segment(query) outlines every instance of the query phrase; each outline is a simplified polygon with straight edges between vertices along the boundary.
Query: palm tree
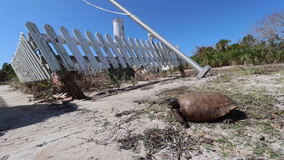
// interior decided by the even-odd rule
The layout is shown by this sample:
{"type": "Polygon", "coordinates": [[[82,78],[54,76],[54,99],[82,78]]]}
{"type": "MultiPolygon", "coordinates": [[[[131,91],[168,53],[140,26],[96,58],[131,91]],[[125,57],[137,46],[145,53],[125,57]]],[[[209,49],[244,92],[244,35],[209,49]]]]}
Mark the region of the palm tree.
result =
{"type": "Polygon", "coordinates": [[[215,50],[216,48],[217,52],[221,51],[225,51],[228,47],[228,46],[231,41],[232,40],[222,39],[215,45],[215,50]]]}
{"type": "Polygon", "coordinates": [[[249,34],[244,37],[243,38],[241,43],[239,44],[244,48],[250,48],[254,46],[255,46],[255,45],[257,41],[252,35],[249,34]]]}
{"type": "Polygon", "coordinates": [[[207,47],[202,54],[202,59],[205,65],[210,65],[210,60],[212,59],[212,55],[213,57],[216,53],[216,51],[212,48],[214,47],[207,47]]]}

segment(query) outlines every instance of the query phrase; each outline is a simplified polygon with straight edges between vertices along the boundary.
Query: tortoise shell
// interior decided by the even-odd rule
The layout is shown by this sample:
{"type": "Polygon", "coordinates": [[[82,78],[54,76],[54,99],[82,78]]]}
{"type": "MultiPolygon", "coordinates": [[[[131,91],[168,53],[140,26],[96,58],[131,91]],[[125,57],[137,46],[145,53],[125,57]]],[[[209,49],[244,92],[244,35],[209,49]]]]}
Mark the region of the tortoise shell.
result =
{"type": "Polygon", "coordinates": [[[213,121],[218,119],[237,107],[237,105],[233,100],[226,96],[218,92],[190,92],[184,94],[180,96],[177,100],[180,106],[185,117],[190,121],[213,121]]]}

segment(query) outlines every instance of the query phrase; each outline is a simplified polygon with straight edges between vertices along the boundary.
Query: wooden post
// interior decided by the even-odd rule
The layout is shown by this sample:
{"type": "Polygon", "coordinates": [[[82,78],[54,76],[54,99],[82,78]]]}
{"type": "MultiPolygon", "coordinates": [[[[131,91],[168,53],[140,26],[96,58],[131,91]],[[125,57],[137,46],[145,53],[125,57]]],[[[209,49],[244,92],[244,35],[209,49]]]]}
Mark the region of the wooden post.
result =
{"type": "Polygon", "coordinates": [[[184,70],[184,64],[183,66],[181,62],[179,66],[178,66],[181,76],[182,77],[186,77],[186,74],[184,70]]]}
{"type": "MultiPolygon", "coordinates": [[[[181,77],[186,77],[186,74],[184,70],[184,63],[181,58],[177,57],[179,62],[180,63],[178,67],[181,75],[181,77]]],[[[177,44],[176,47],[177,48],[179,49],[179,47],[177,44]]]]}
{"type": "Polygon", "coordinates": [[[82,99],[86,98],[86,97],[80,88],[70,75],[69,76],[68,72],[65,67],[61,64],[60,63],[62,70],[60,70],[56,71],[56,73],[60,79],[60,81],[64,83],[66,87],[75,99],[82,99]]]}

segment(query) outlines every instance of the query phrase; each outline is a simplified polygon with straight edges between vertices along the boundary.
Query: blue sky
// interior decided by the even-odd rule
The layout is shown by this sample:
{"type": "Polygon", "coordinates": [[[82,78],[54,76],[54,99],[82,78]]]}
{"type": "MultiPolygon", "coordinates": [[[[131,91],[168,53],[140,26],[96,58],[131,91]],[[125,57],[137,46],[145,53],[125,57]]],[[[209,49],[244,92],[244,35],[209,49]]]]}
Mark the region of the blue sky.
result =
{"type": "MultiPolygon", "coordinates": [[[[116,0],[131,12],[136,15],[173,44],[179,45],[181,50],[190,56],[196,46],[213,45],[221,39],[229,39],[236,42],[247,34],[247,30],[254,21],[272,13],[275,10],[281,10],[284,6],[284,0],[116,0]]],[[[88,30],[94,33],[99,32],[103,34],[107,33],[113,36],[112,19],[119,17],[124,19],[125,33],[127,37],[142,39],[147,39],[147,32],[128,17],[107,12],[100,10],[88,5],[81,0],[0,0],[0,18],[1,22],[0,29],[0,46],[1,50],[0,55],[0,67],[5,62],[10,63],[18,43],[20,31],[27,35],[27,30],[24,23],[30,21],[36,24],[42,33],[44,32],[43,27],[46,24],[53,26],[59,36],[59,26],[63,26],[71,32],[75,28],[79,29],[83,33],[88,30]]],[[[107,0],[87,0],[96,5],[115,11],[120,11],[107,0]]]]}

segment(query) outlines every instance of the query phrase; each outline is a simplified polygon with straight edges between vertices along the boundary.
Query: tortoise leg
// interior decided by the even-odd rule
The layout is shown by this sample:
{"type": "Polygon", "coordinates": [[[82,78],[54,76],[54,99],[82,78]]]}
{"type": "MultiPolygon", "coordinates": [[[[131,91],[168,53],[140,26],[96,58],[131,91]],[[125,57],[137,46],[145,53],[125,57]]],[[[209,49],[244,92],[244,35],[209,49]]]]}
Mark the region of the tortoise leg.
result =
{"type": "Polygon", "coordinates": [[[223,123],[227,123],[226,124],[235,122],[236,120],[236,118],[235,111],[233,110],[231,111],[222,117],[222,118],[223,123]]]}
{"type": "Polygon", "coordinates": [[[227,118],[229,119],[223,119],[223,123],[227,124],[230,123],[234,122],[234,119],[233,119],[227,118]]]}
{"type": "Polygon", "coordinates": [[[172,109],[175,119],[187,128],[189,128],[189,125],[186,119],[182,113],[181,115],[181,111],[180,113],[179,109],[172,109]]]}

